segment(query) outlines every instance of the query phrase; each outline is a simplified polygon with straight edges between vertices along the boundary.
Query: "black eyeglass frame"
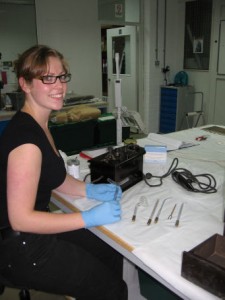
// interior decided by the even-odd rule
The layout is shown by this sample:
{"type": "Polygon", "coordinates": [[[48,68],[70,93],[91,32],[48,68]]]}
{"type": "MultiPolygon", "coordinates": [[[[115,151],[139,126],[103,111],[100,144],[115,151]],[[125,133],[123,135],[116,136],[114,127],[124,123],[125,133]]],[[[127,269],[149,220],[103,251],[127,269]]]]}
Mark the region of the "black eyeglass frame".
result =
{"type": "Polygon", "coordinates": [[[65,73],[57,76],[51,75],[44,75],[37,78],[37,79],[41,80],[43,84],[52,84],[56,83],[57,79],[59,79],[61,83],[66,83],[70,81],[72,76],[70,73],[65,73]],[[46,82],[45,79],[47,78],[51,78],[53,79],[54,77],[54,81],[52,82],[46,82]],[[63,79],[64,78],[66,79],[63,79]]]}

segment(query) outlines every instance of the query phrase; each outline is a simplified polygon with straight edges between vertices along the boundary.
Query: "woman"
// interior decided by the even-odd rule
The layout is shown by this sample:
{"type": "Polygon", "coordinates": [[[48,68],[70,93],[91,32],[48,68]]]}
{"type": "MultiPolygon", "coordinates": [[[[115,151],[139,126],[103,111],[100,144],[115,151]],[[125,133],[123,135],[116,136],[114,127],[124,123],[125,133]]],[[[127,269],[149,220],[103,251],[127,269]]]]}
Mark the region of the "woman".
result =
{"type": "Polygon", "coordinates": [[[16,113],[2,135],[0,141],[0,271],[1,275],[14,284],[51,293],[74,296],[78,300],[94,299],[99,300],[127,300],[127,288],[122,279],[122,257],[115,251],[84,228],[116,222],[120,220],[120,206],[119,201],[122,194],[121,189],[111,184],[86,184],[66,174],[64,162],[55,146],[48,128],[49,116],[52,110],[58,110],[62,108],[68,82],[71,77],[63,57],[59,52],[46,46],[39,45],[29,49],[20,55],[14,66],[20,87],[25,95],[25,103],[21,110],[16,113]],[[101,201],[100,205],[85,212],[66,214],[53,214],[48,211],[48,206],[52,190],[83,197],[94,198],[101,201]]]}

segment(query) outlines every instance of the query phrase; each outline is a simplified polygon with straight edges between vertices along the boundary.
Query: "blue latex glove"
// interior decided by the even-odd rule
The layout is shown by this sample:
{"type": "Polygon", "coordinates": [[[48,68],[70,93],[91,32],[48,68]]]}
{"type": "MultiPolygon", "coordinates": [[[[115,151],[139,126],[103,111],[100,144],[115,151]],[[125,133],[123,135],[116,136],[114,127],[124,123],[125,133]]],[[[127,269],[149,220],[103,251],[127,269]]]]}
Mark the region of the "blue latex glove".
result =
{"type": "Polygon", "coordinates": [[[99,226],[107,224],[115,223],[121,219],[121,212],[120,203],[117,201],[112,201],[108,202],[104,202],[97,206],[87,211],[81,212],[83,220],[84,220],[86,228],[95,226],[99,226]]]}
{"type": "Polygon", "coordinates": [[[103,202],[116,200],[118,201],[121,199],[122,195],[122,188],[114,184],[97,184],[87,183],[86,186],[86,194],[87,198],[89,198],[101,201],[103,202]]]}

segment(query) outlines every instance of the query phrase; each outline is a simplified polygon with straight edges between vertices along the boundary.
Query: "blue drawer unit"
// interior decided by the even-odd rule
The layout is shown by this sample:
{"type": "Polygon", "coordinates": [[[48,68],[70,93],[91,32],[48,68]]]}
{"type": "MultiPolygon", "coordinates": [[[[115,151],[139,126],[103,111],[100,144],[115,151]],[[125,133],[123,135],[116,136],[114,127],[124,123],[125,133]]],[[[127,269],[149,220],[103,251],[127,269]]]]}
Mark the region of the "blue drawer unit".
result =
{"type": "Polygon", "coordinates": [[[189,86],[182,87],[166,86],[162,86],[160,90],[160,112],[159,129],[160,133],[166,133],[173,132],[178,130],[185,129],[186,125],[184,121],[182,125],[182,122],[186,112],[193,111],[194,106],[193,87],[189,86]]]}
{"type": "Polygon", "coordinates": [[[9,121],[10,120],[2,120],[4,121],[0,121],[0,136],[7,125],[9,121]]]}

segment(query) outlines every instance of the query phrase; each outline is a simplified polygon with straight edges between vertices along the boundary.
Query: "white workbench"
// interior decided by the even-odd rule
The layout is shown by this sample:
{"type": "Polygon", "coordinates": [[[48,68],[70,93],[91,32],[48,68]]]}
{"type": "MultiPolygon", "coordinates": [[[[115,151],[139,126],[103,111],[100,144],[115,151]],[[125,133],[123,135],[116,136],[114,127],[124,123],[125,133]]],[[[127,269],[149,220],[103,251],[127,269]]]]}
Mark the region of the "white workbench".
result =
{"type": "MultiPolygon", "coordinates": [[[[181,277],[182,252],[190,250],[215,233],[223,234],[224,197],[225,193],[224,185],[225,175],[225,136],[206,132],[199,128],[195,128],[173,133],[168,136],[185,141],[194,141],[197,136],[208,135],[207,140],[199,142],[197,146],[169,152],[167,162],[163,166],[144,162],[143,173],[149,172],[155,175],[162,175],[167,171],[174,157],[179,159],[179,167],[186,168],[194,174],[211,173],[217,181],[217,193],[211,194],[194,193],[186,190],[173,181],[171,175],[163,180],[163,185],[159,187],[150,187],[143,181],[124,192],[121,203],[122,209],[122,220],[118,223],[92,229],[93,232],[123,254],[126,258],[134,263],[182,298],[194,300],[210,300],[219,298],[181,277]],[[146,224],[157,198],[161,203],[165,198],[169,198],[165,202],[157,224],[153,222],[150,226],[146,224]],[[138,208],[136,222],[131,221],[134,209],[141,196],[146,196],[147,202],[138,208]],[[178,209],[183,202],[184,204],[179,227],[175,226],[178,209]],[[167,218],[175,204],[178,205],[171,220],[167,218]]],[[[77,199],[61,194],[53,193],[53,202],[66,212],[78,209],[85,210],[96,203],[86,199],[77,199]]],[[[89,172],[87,161],[81,161],[82,177],[89,172]]],[[[148,138],[137,141],[142,146],[149,143],[148,138]]]]}

